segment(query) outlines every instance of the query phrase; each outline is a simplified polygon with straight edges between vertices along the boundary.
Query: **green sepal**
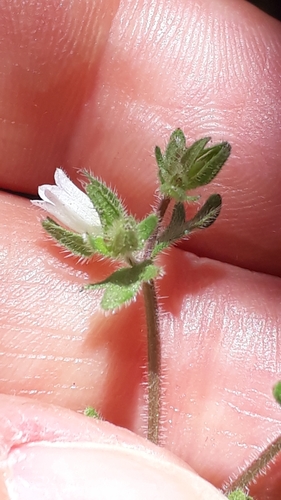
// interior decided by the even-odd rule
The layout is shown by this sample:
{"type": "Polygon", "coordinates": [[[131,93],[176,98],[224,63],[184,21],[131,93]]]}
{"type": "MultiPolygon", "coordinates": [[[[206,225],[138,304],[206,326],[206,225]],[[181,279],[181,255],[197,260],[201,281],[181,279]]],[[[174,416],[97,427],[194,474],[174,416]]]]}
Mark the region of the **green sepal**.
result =
{"type": "Polygon", "coordinates": [[[97,419],[101,419],[101,417],[99,413],[92,407],[86,407],[84,411],[84,414],[85,416],[97,419]]]}
{"type": "Polygon", "coordinates": [[[222,197],[218,194],[212,194],[207,200],[201,208],[197,213],[191,220],[186,223],[185,227],[186,231],[190,232],[196,229],[203,229],[207,228],[215,222],[220,213],[222,204],[222,197]]]}
{"type": "Polygon", "coordinates": [[[253,500],[253,498],[249,496],[241,490],[239,489],[228,494],[227,498],[229,499],[227,500],[253,500]]]}
{"type": "Polygon", "coordinates": [[[186,195],[187,191],[207,184],[212,181],[218,173],[229,156],[231,148],[228,142],[224,142],[208,148],[205,148],[211,137],[203,138],[195,142],[188,148],[186,146],[186,140],[183,132],[179,128],[172,133],[167,147],[165,153],[162,153],[158,145],[155,149],[155,154],[159,169],[160,189],[163,195],[174,199],[179,202],[190,201],[194,201],[194,198],[186,195]]]}
{"type": "Polygon", "coordinates": [[[187,195],[184,191],[184,194],[180,197],[182,198],[181,200],[182,202],[191,203],[196,202],[200,199],[201,195],[197,195],[193,196],[187,195]]]}
{"type": "Polygon", "coordinates": [[[172,197],[182,202],[186,192],[182,190],[182,174],[183,168],[181,164],[181,159],[186,150],[186,142],[184,134],[181,129],[176,129],[171,135],[164,154],[163,154],[157,145],[155,149],[155,156],[159,169],[158,173],[161,185],[160,188],[162,193],[166,196],[172,197]]]}
{"type": "Polygon", "coordinates": [[[155,214],[151,214],[148,216],[139,223],[138,222],[137,228],[139,239],[139,248],[141,249],[146,241],[147,241],[153,232],[156,228],[158,222],[158,218],[155,214]]]}
{"type": "Polygon", "coordinates": [[[132,216],[129,216],[125,218],[121,218],[114,222],[112,226],[106,231],[103,237],[101,236],[87,235],[89,243],[95,251],[105,256],[114,257],[125,256],[135,251],[143,249],[144,244],[156,227],[158,219],[156,215],[152,214],[138,224],[132,216]]]}
{"type": "Polygon", "coordinates": [[[104,236],[105,245],[110,253],[113,257],[125,256],[139,249],[139,237],[137,229],[137,223],[133,216],[129,216],[125,218],[120,218],[114,222],[110,228],[106,232],[104,236]]]}
{"type": "Polygon", "coordinates": [[[137,264],[132,267],[121,268],[113,273],[106,279],[98,283],[86,285],[86,288],[105,288],[105,292],[101,301],[101,305],[104,310],[110,310],[119,308],[123,304],[132,300],[136,296],[140,289],[143,282],[149,281],[152,279],[156,278],[159,272],[159,268],[152,264],[152,260],[147,260],[138,264],[137,264]]]}
{"type": "Polygon", "coordinates": [[[66,248],[74,254],[85,257],[91,257],[95,252],[93,248],[89,244],[87,240],[80,234],[74,233],[70,231],[65,229],[59,225],[53,220],[49,217],[42,222],[43,228],[62,246],[66,248]]]}
{"type": "Polygon", "coordinates": [[[168,165],[170,165],[182,157],[186,149],[186,140],[185,136],[183,132],[180,128],[178,128],[171,134],[165,153],[165,160],[168,165]]]}
{"type": "Polygon", "coordinates": [[[273,388],[273,395],[278,404],[281,405],[281,381],[278,381],[273,388]]]}
{"type": "Polygon", "coordinates": [[[176,129],[171,135],[167,146],[164,154],[162,154],[161,150],[157,145],[155,148],[155,155],[159,170],[160,179],[162,183],[169,179],[170,175],[173,175],[176,165],[180,160],[182,156],[186,150],[186,142],[185,137],[181,129],[176,129]]]}
{"type": "Polygon", "coordinates": [[[106,185],[90,175],[88,172],[84,172],[89,182],[85,187],[86,192],[93,204],[100,218],[103,229],[106,230],[117,220],[121,218],[126,216],[126,211],[122,204],[116,195],[106,185]]]}
{"type": "Polygon", "coordinates": [[[201,156],[204,149],[206,145],[211,139],[211,137],[207,137],[198,140],[193,143],[189,148],[187,148],[181,159],[181,164],[186,165],[188,169],[192,166],[197,159],[201,156]]]}
{"type": "Polygon", "coordinates": [[[112,254],[106,245],[103,237],[101,236],[96,236],[88,234],[87,233],[87,237],[89,244],[93,249],[93,251],[105,256],[110,257],[112,256],[112,254]]]}
{"type": "MultiPolygon", "coordinates": [[[[196,188],[207,184],[211,182],[219,172],[231,153],[231,147],[229,143],[223,142],[219,144],[206,149],[202,148],[197,156],[192,163],[186,162],[189,164],[188,169],[188,180],[186,186],[187,190],[196,188]]],[[[205,138],[197,142],[205,145],[211,138],[205,138]]],[[[188,156],[189,151],[185,154],[188,156]]]]}

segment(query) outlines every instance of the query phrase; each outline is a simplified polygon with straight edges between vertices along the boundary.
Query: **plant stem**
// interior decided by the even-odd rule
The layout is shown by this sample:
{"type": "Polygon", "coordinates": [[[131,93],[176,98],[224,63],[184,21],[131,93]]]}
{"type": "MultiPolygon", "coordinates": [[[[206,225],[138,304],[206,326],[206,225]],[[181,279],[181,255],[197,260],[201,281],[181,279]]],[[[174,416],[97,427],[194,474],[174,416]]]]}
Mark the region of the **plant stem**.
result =
{"type": "Polygon", "coordinates": [[[159,219],[160,224],[161,223],[166,211],[171,200],[171,198],[169,197],[163,197],[160,202],[157,213],[158,213],[160,221],[159,219]]]}
{"type": "Polygon", "coordinates": [[[147,332],[148,356],[148,427],[147,438],[154,443],[158,444],[159,425],[160,403],[160,378],[161,360],[160,339],[159,314],[155,287],[155,283],[152,279],[150,282],[144,282],[142,287],[144,298],[146,314],[147,332]]]}
{"type": "MultiPolygon", "coordinates": [[[[154,279],[142,284],[142,288],[144,299],[146,316],[147,332],[148,366],[148,423],[147,438],[154,443],[158,445],[160,407],[160,381],[161,359],[160,333],[159,312],[154,279]]],[[[158,218],[157,227],[149,239],[144,252],[144,258],[149,259],[156,243],[159,232],[161,228],[161,223],[170,202],[170,198],[166,197],[161,199],[157,212],[158,218]]]]}
{"type": "Polygon", "coordinates": [[[155,230],[149,239],[144,253],[144,258],[146,259],[150,258],[159,234],[159,229],[160,231],[162,221],[169,204],[171,200],[169,197],[163,197],[160,202],[159,206],[157,210],[158,222],[157,226],[155,230]]]}
{"type": "Polygon", "coordinates": [[[281,450],[281,436],[278,436],[260,455],[235,481],[231,483],[225,491],[225,493],[230,493],[238,489],[245,490],[248,486],[262,471],[274,458],[281,450]]]}

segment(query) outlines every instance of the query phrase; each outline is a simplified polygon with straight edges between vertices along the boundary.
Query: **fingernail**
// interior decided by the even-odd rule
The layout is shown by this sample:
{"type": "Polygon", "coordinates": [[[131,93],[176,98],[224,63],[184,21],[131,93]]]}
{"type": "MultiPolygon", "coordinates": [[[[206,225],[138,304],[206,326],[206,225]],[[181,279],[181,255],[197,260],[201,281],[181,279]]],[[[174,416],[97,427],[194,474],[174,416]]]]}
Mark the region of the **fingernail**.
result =
{"type": "Polygon", "coordinates": [[[96,445],[92,443],[46,443],[41,442],[23,445],[10,451],[8,459],[8,473],[6,477],[6,484],[11,500],[52,500],[57,499],[64,500],[75,500],[79,499],[88,500],[100,499],[107,500],[142,499],[151,500],[157,498],[179,500],[195,500],[205,498],[212,500],[220,500],[224,498],[217,490],[190,471],[183,469],[176,465],[156,459],[150,454],[110,445],[96,445]]]}

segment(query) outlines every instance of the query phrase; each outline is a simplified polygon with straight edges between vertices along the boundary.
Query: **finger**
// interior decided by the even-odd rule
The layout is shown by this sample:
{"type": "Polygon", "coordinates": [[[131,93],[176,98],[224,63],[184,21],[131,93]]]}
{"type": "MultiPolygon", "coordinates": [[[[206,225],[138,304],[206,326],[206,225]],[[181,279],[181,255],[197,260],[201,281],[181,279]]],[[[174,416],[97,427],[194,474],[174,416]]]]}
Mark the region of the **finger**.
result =
{"type": "Polygon", "coordinates": [[[9,116],[2,122],[1,135],[7,139],[3,143],[1,185],[10,189],[36,192],[38,184],[51,182],[55,167],[62,166],[75,177],[77,168],[88,168],[118,189],[134,213],[143,215],[154,200],[153,194],[157,185],[156,166],[152,155],[155,143],[163,147],[173,129],[181,125],[190,141],[209,134],[214,141],[227,140],[232,144],[232,157],[213,185],[204,193],[218,191],[223,195],[223,210],[219,221],[203,236],[199,233],[185,247],[195,252],[251,269],[281,275],[280,250],[281,240],[279,219],[281,210],[279,191],[280,178],[279,115],[280,31],[279,23],[246,2],[204,1],[200,3],[180,1],[173,3],[161,0],[146,4],[141,1],[108,9],[103,2],[75,2],[65,13],[66,3],[54,12],[53,6],[23,7],[21,17],[16,9],[12,17],[21,25],[16,31],[9,29],[10,10],[2,9],[7,20],[2,38],[3,53],[8,55],[12,48],[13,57],[8,71],[2,74],[4,87],[2,116],[9,116]]]}
{"type": "Polygon", "coordinates": [[[0,424],[2,487],[3,495],[6,488],[5,499],[20,498],[39,498],[52,499],[56,497],[63,499],[96,499],[101,498],[108,499],[117,498],[154,499],[157,491],[158,498],[181,500],[187,497],[194,500],[205,497],[215,500],[224,498],[217,490],[192,472],[180,461],[172,455],[154,446],[123,429],[115,427],[105,422],[96,421],[59,408],[33,403],[25,399],[1,396],[0,400],[2,417],[0,424]]]}
{"type": "Polygon", "coordinates": [[[232,156],[214,183],[203,192],[205,198],[209,193],[220,192],[223,198],[222,214],[217,223],[204,234],[200,233],[182,246],[196,253],[254,270],[281,275],[280,252],[281,238],[279,221],[281,210],[279,191],[280,179],[280,149],[278,145],[280,114],[279,98],[280,62],[278,56],[280,45],[280,24],[246,2],[209,1],[205,2],[178,2],[173,7],[167,2],[155,2],[155,16],[151,15],[151,6],[140,1],[125,18],[120,8],[114,20],[100,70],[100,81],[80,123],[78,141],[73,143],[70,166],[90,168],[119,190],[133,212],[142,216],[154,201],[154,193],[157,186],[156,164],[153,155],[155,144],[164,147],[172,130],[180,125],[190,140],[210,135],[214,141],[228,140],[232,146],[232,156]]]}
{"type": "MultiPolygon", "coordinates": [[[[219,486],[231,475],[243,467],[280,432],[280,412],[271,395],[272,386],[281,376],[279,357],[280,317],[279,310],[281,296],[280,279],[244,270],[206,259],[201,259],[178,250],[174,250],[162,261],[166,275],[159,285],[163,362],[163,381],[161,443],[192,465],[196,471],[219,486]]],[[[95,282],[106,277],[110,268],[94,260],[89,264],[80,264],[74,258],[65,259],[65,255],[38,231],[36,214],[28,201],[5,195],[7,201],[6,212],[2,209],[3,219],[17,221],[12,244],[8,225],[2,234],[7,266],[1,280],[4,303],[2,309],[2,328],[1,391],[10,394],[20,394],[81,411],[88,405],[94,406],[106,419],[144,435],[146,434],[146,343],[142,300],[113,315],[105,316],[99,310],[100,293],[81,291],[84,282],[95,282]]],[[[278,468],[270,470],[271,493],[278,491],[278,468]]]]}
{"type": "Polygon", "coordinates": [[[2,188],[23,192],[36,192],[39,183],[58,166],[66,164],[69,146],[80,115],[92,92],[104,48],[107,41],[109,29],[119,4],[117,0],[108,2],[88,0],[56,3],[40,0],[26,4],[18,0],[12,3],[1,1],[0,8],[1,17],[0,40],[0,58],[2,71],[0,75],[1,95],[0,107],[2,120],[0,125],[1,147],[1,157],[0,184],[2,188]]]}

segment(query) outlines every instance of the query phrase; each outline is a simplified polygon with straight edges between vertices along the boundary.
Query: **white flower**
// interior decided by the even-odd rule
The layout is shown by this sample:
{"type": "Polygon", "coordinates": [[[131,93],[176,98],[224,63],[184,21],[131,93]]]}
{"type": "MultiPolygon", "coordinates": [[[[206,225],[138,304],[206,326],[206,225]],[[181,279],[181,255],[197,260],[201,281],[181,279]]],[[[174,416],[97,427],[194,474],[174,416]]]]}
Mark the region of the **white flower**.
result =
{"type": "Polygon", "coordinates": [[[55,185],[43,185],[38,187],[38,194],[42,200],[32,200],[33,204],[45,210],[54,217],[61,223],[69,229],[81,234],[87,233],[92,234],[97,234],[101,232],[101,222],[99,216],[94,207],[89,197],[76,186],[72,182],[60,168],[56,169],[54,177],[55,181],[55,185]]]}

